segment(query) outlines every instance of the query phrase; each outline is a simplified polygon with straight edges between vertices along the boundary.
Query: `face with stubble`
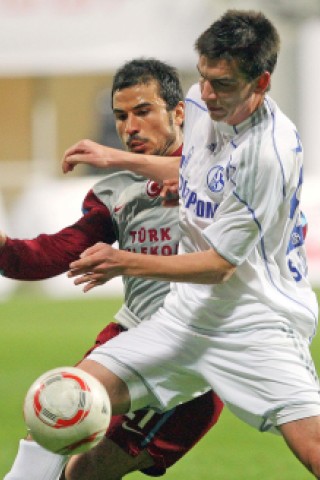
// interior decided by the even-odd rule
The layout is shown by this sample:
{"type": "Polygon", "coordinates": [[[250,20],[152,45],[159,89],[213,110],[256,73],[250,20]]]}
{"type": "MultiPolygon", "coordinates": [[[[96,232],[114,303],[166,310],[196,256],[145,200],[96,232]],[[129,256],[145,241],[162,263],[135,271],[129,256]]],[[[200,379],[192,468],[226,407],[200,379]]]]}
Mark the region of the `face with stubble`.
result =
{"type": "Polygon", "coordinates": [[[181,126],[183,122],[183,102],[179,102],[177,106],[172,110],[168,112],[166,102],[159,96],[158,85],[156,81],[151,81],[146,84],[139,84],[119,90],[115,91],[113,97],[113,110],[117,132],[125,147],[130,151],[136,153],[159,155],[169,155],[179,148],[182,142],[182,137],[181,126]]]}

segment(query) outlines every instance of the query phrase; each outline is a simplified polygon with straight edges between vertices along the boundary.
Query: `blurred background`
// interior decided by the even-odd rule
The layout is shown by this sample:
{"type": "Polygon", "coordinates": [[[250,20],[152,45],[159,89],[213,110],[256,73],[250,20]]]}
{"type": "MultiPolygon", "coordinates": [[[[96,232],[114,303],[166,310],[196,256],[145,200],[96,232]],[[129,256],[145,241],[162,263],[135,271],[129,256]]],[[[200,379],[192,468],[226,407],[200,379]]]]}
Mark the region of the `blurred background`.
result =
{"type": "MultiPolygon", "coordinates": [[[[42,232],[51,233],[75,221],[81,214],[81,202],[87,191],[97,179],[97,173],[83,167],[66,176],[62,175],[60,165],[64,150],[83,137],[113,146],[120,146],[114,129],[110,101],[110,87],[113,74],[122,63],[134,57],[156,57],[176,66],[181,76],[185,92],[192,83],[197,81],[196,64],[197,59],[193,46],[197,36],[228,8],[244,8],[262,10],[276,25],[283,41],[278,66],[273,78],[271,95],[298,127],[305,149],[305,185],[302,203],[309,222],[309,232],[307,242],[311,281],[320,287],[320,242],[318,230],[320,222],[320,197],[318,183],[320,179],[320,163],[318,157],[318,131],[320,123],[320,55],[320,0],[314,0],[53,0],[0,0],[0,228],[12,236],[33,237],[42,232]]],[[[81,290],[77,288],[64,275],[26,288],[35,289],[54,297],[81,295],[81,290]]],[[[20,288],[22,284],[0,277],[0,299],[6,299],[20,288]]],[[[121,280],[115,280],[103,288],[94,290],[92,295],[121,293],[121,280]]]]}

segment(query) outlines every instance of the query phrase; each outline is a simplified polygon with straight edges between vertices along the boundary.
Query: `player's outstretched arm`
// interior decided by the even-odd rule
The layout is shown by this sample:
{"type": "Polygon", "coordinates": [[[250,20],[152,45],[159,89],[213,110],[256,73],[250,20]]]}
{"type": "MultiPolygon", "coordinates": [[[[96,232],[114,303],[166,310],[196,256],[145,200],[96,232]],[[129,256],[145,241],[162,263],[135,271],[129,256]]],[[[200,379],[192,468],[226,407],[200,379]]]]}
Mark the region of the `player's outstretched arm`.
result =
{"type": "Polygon", "coordinates": [[[75,278],[74,283],[77,285],[84,284],[84,292],[102,284],[117,276],[124,275],[129,276],[149,278],[166,281],[187,282],[202,284],[216,284],[225,282],[231,277],[236,268],[212,249],[200,252],[177,255],[174,257],[139,254],[115,249],[109,245],[99,242],[82,253],[79,260],[75,261],[70,264],[69,278],[75,278]]]}
{"type": "Polygon", "coordinates": [[[71,261],[78,259],[81,252],[100,241],[111,243],[116,241],[113,223],[109,210],[95,196],[91,190],[85,198],[83,206],[86,213],[72,225],[66,227],[55,233],[49,234],[43,233],[32,239],[11,238],[0,231],[0,269],[3,276],[18,280],[26,280],[30,281],[47,279],[67,271],[71,261]]]}
{"type": "Polygon", "coordinates": [[[161,182],[166,179],[173,179],[178,177],[180,157],[164,157],[142,154],[138,154],[120,150],[105,146],[99,144],[90,140],[82,140],[66,150],[62,162],[62,171],[66,173],[73,170],[76,165],[81,164],[86,164],[100,168],[115,168],[123,170],[130,170],[138,174],[152,179],[156,181],[161,182]]]}

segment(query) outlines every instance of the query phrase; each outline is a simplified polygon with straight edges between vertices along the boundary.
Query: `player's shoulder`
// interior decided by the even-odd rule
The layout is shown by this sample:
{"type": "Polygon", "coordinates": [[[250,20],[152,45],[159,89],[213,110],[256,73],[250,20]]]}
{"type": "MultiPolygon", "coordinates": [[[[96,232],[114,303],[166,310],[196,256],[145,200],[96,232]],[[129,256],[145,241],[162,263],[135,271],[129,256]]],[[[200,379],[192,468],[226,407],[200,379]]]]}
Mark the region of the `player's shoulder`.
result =
{"type": "Polygon", "coordinates": [[[186,96],[185,99],[186,107],[191,106],[202,111],[207,112],[207,108],[206,105],[201,98],[201,94],[200,87],[198,83],[197,83],[193,85],[192,85],[188,91],[186,96]]]}
{"type": "Polygon", "coordinates": [[[120,191],[134,183],[140,182],[146,180],[144,178],[132,172],[125,170],[118,170],[116,171],[108,172],[104,177],[94,184],[93,189],[94,193],[97,194],[104,192],[108,192],[120,191]]]}
{"type": "Polygon", "coordinates": [[[268,152],[270,156],[276,157],[278,162],[291,163],[293,158],[302,153],[302,146],[299,134],[296,126],[274,101],[269,97],[267,97],[266,102],[267,108],[269,111],[269,117],[270,119],[269,124],[262,135],[262,150],[265,155],[265,157],[268,152]]]}
{"type": "Polygon", "coordinates": [[[185,117],[184,130],[185,146],[192,133],[196,131],[197,128],[196,125],[199,125],[199,122],[206,121],[210,120],[205,103],[202,101],[201,96],[200,88],[198,84],[194,84],[189,90],[186,96],[185,101],[185,117]]]}
{"type": "Polygon", "coordinates": [[[287,144],[291,141],[295,142],[297,134],[297,127],[289,117],[284,113],[280,107],[271,97],[267,96],[265,102],[266,107],[268,111],[271,120],[270,124],[273,139],[276,139],[278,135],[278,141],[281,140],[287,144]]]}

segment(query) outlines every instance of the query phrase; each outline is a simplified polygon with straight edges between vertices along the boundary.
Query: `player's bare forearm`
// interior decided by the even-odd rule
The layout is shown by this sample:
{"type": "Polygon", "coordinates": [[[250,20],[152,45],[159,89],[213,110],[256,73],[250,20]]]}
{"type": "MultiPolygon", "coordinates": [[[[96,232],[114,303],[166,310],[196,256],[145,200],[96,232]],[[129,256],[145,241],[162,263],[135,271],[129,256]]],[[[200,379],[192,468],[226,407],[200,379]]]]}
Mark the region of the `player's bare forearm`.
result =
{"type": "Polygon", "coordinates": [[[163,157],[151,155],[142,155],[126,152],[128,155],[127,161],[122,164],[124,169],[132,170],[133,172],[161,183],[166,180],[170,180],[174,179],[178,181],[179,175],[179,171],[180,157],[163,157]]]}
{"type": "Polygon", "coordinates": [[[86,164],[100,168],[116,168],[126,170],[130,170],[136,173],[155,180],[161,182],[166,179],[173,179],[178,178],[179,165],[180,161],[180,157],[164,157],[133,153],[116,149],[98,144],[89,140],[83,140],[66,150],[62,162],[62,169],[64,173],[71,171],[77,164],[86,164]]]}
{"type": "Polygon", "coordinates": [[[158,280],[205,284],[211,284],[222,283],[229,279],[235,270],[235,267],[211,249],[206,251],[174,256],[174,257],[138,254],[115,249],[103,243],[99,243],[88,249],[82,254],[80,259],[70,264],[70,270],[68,276],[75,279],[75,285],[85,284],[84,291],[87,291],[96,286],[100,285],[113,278],[120,275],[139,277],[152,278],[158,280]]]}
{"type": "Polygon", "coordinates": [[[130,252],[122,252],[125,268],[124,274],[128,276],[151,277],[159,280],[163,280],[179,282],[188,282],[202,284],[211,284],[222,283],[228,279],[234,271],[235,267],[218,255],[215,251],[210,249],[206,251],[174,256],[175,257],[161,256],[149,256],[141,254],[138,255],[130,252]]]}

